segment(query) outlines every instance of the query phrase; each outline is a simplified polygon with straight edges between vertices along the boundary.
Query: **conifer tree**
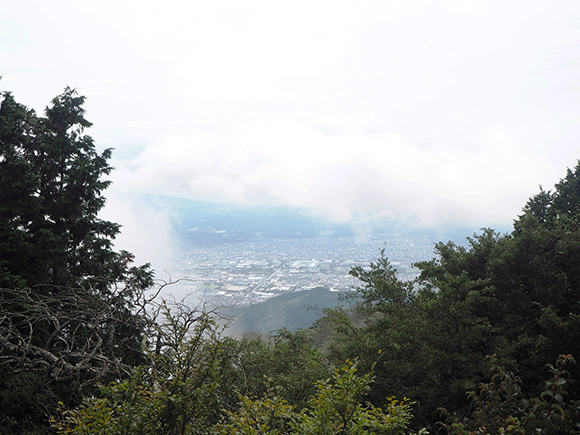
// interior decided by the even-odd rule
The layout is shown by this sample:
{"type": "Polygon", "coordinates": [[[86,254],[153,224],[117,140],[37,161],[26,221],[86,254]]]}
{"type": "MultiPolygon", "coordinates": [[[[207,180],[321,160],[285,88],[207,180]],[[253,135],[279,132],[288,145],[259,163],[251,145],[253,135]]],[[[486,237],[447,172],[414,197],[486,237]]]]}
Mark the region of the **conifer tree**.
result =
{"type": "Polygon", "coordinates": [[[84,133],[91,124],[84,117],[84,98],[73,89],[68,88],[53,100],[42,117],[20,104],[7,92],[0,94],[0,433],[19,433],[41,427],[46,414],[61,400],[74,404],[98,381],[122,377],[130,366],[142,361],[141,343],[144,321],[138,314],[137,303],[142,300],[144,290],[153,284],[151,272],[148,265],[133,267],[131,253],[114,251],[113,242],[121,227],[117,224],[100,219],[98,215],[105,203],[103,192],[111,182],[105,179],[112,169],[108,162],[112,150],[97,151],[92,138],[84,133]]]}

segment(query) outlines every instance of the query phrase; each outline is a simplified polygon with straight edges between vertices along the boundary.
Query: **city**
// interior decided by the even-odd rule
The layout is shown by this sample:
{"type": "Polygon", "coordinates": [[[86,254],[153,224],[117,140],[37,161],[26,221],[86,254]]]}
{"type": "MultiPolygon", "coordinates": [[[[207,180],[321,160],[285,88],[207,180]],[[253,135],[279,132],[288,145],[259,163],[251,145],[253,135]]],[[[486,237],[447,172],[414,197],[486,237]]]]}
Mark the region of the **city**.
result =
{"type": "Polygon", "coordinates": [[[294,239],[266,238],[236,243],[223,243],[204,247],[186,246],[177,247],[161,256],[156,263],[156,275],[159,280],[167,282],[178,282],[165,288],[164,294],[181,300],[187,296],[202,300],[219,300],[222,305],[252,304],[280,294],[323,286],[335,291],[346,291],[361,283],[348,274],[353,265],[365,267],[378,258],[382,248],[402,279],[413,279],[419,273],[412,265],[418,261],[431,259],[433,255],[433,244],[438,241],[428,236],[412,236],[393,233],[365,238],[347,237],[323,237],[294,239]]]}

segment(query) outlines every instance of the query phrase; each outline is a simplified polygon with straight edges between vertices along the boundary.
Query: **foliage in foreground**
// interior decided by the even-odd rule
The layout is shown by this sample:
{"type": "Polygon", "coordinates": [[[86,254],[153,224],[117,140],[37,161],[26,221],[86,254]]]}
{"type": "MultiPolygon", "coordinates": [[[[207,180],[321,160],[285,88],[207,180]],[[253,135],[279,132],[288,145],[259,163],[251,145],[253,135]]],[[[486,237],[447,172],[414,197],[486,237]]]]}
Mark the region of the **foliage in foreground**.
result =
{"type": "MultiPolygon", "coordinates": [[[[333,377],[316,382],[316,392],[309,400],[309,406],[298,412],[295,405],[290,404],[279,395],[279,388],[270,390],[265,397],[258,399],[241,395],[239,408],[235,411],[225,412],[226,417],[218,424],[211,424],[198,413],[210,405],[196,401],[195,411],[187,420],[181,419],[178,414],[164,421],[162,417],[173,404],[187,400],[191,401],[192,397],[185,397],[182,391],[172,392],[158,386],[145,386],[136,378],[104,389],[104,398],[87,400],[78,409],[64,412],[59,420],[53,419],[53,424],[60,434],[67,435],[120,433],[129,434],[243,434],[247,435],[286,434],[322,435],[327,434],[362,435],[373,434],[396,435],[405,433],[411,417],[411,402],[407,399],[400,401],[390,397],[385,410],[363,402],[372,380],[371,375],[358,376],[356,362],[349,362],[342,368],[333,370],[333,377]]],[[[211,389],[206,387],[205,392],[211,394],[211,389]]],[[[202,392],[194,387],[191,391],[202,392]]]]}
{"type": "Polygon", "coordinates": [[[105,203],[103,192],[111,183],[106,178],[112,169],[108,162],[111,156],[110,148],[98,153],[92,138],[84,132],[92,125],[84,116],[84,97],[68,87],[62,94],[54,98],[42,117],[18,103],[9,92],[0,92],[0,433],[50,433],[45,414],[55,411],[58,401],[64,401],[71,407],[81,402],[82,396],[93,393],[96,383],[125,377],[134,366],[145,362],[141,346],[146,322],[142,309],[147,299],[144,292],[153,284],[152,273],[148,266],[134,267],[131,253],[113,250],[113,239],[121,232],[118,224],[100,219],[98,215],[105,203]]]}
{"type": "MultiPolygon", "coordinates": [[[[382,350],[384,356],[376,365],[376,379],[369,397],[373,404],[380,405],[382,392],[409,397],[417,403],[414,413],[421,426],[434,427],[439,417],[437,409],[441,407],[460,413],[468,413],[471,405],[464,392],[476,389],[485,373],[486,355],[496,355],[499,362],[522,378],[524,395],[531,397],[543,391],[543,368],[562,354],[580,355],[580,163],[555,186],[554,192],[541,191],[529,200],[510,234],[500,234],[488,228],[468,239],[466,245],[451,242],[435,244],[435,259],[415,264],[422,272],[415,282],[401,282],[384,254],[367,268],[355,267],[350,273],[362,281],[355,294],[361,301],[356,312],[332,309],[321,322],[332,327],[336,334],[329,347],[329,354],[334,362],[359,356],[361,370],[368,370],[374,362],[373,355],[382,350]]],[[[570,366],[571,381],[567,386],[570,399],[580,401],[580,368],[570,366]]]]}
{"type": "Polygon", "coordinates": [[[492,356],[491,381],[480,385],[479,390],[470,393],[475,410],[465,417],[450,414],[447,410],[442,409],[443,414],[447,416],[447,423],[441,425],[451,435],[490,435],[510,433],[515,434],[580,434],[580,401],[568,400],[566,388],[568,373],[563,366],[574,362],[572,355],[561,355],[555,365],[549,364],[548,368],[552,376],[545,384],[545,389],[536,397],[528,398],[522,393],[521,379],[497,364],[496,360],[492,356]]]}
{"type": "Polygon", "coordinates": [[[353,310],[334,309],[318,322],[318,331],[278,332],[270,342],[223,338],[208,313],[182,306],[155,305],[145,292],[153,283],[149,267],[132,267],[132,254],[113,251],[112,239],[121,231],[119,225],[98,219],[108,182],[110,149],[98,154],[91,138],[83,132],[91,125],[84,117],[83,98],[70,88],[54,99],[43,117],[17,103],[9,92],[0,94],[0,431],[7,434],[86,433],[148,433],[171,434],[218,433],[401,433],[410,423],[409,401],[387,400],[386,395],[412,398],[415,425],[435,427],[440,406],[448,410],[443,427],[452,433],[576,433],[580,395],[580,368],[562,364],[573,359],[565,356],[551,369],[555,378],[544,387],[543,368],[560,355],[580,355],[580,163],[549,192],[542,190],[528,201],[509,235],[486,229],[467,240],[467,244],[437,243],[434,260],[417,263],[422,275],[414,282],[401,282],[384,254],[367,268],[355,267],[350,273],[362,281],[355,293],[361,303],[353,310]],[[485,356],[493,354],[505,369],[497,368],[491,383],[480,384],[485,368],[485,356]],[[54,414],[60,400],[62,411],[47,428],[46,414],[54,414]],[[479,392],[466,399],[465,391],[475,391],[480,383],[479,392]],[[358,362],[336,370],[348,359],[358,362]],[[317,341],[324,352],[312,346],[317,341]]]}

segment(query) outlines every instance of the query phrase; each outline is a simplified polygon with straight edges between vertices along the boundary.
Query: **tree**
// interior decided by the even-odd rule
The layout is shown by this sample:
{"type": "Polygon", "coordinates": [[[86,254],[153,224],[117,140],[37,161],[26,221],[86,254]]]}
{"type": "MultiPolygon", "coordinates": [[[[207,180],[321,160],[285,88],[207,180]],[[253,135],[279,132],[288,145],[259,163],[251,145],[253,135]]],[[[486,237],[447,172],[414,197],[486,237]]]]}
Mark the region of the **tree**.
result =
{"type": "MultiPolygon", "coordinates": [[[[368,268],[354,268],[351,273],[363,282],[354,294],[361,299],[361,307],[367,311],[366,320],[356,323],[350,321],[348,313],[333,312],[329,319],[337,324],[337,336],[331,348],[336,359],[361,356],[361,367],[368,367],[373,361],[372,355],[380,351],[385,355],[377,362],[375,383],[370,397],[376,405],[380,397],[374,392],[386,389],[398,395],[405,394],[418,403],[415,413],[421,424],[433,426],[438,416],[435,412],[437,405],[460,412],[469,408],[464,392],[475,389],[483,374],[483,360],[486,355],[495,354],[501,363],[521,376],[524,394],[531,396],[542,391],[544,366],[562,354],[579,354],[580,347],[580,162],[574,170],[569,170],[552,192],[542,190],[527,203],[522,214],[514,223],[514,232],[502,235],[488,228],[468,239],[465,247],[451,242],[435,244],[436,258],[416,264],[421,271],[420,277],[413,283],[401,283],[387,260],[382,257],[368,268]]],[[[567,386],[571,400],[580,399],[579,369],[575,366],[569,369],[572,379],[567,386]]]]}
{"type": "Polygon", "coordinates": [[[442,409],[443,414],[447,416],[447,423],[441,425],[450,434],[466,434],[481,435],[510,433],[517,434],[537,433],[542,434],[580,434],[580,402],[568,399],[566,390],[569,374],[564,367],[574,362],[572,355],[559,355],[555,365],[547,364],[552,376],[546,383],[544,390],[535,397],[527,397],[523,394],[521,378],[506,370],[498,364],[495,357],[488,357],[491,361],[491,382],[481,383],[477,392],[473,391],[468,393],[473,403],[473,411],[463,418],[442,409]]]}
{"type": "Polygon", "coordinates": [[[126,253],[119,254],[112,250],[112,241],[120,230],[120,226],[96,217],[106,202],[102,194],[111,182],[103,178],[113,170],[107,161],[111,155],[111,149],[98,153],[91,137],[84,134],[84,130],[92,125],[84,118],[83,99],[74,89],[66,88],[63,94],[53,99],[51,106],[47,107],[45,117],[37,117],[34,112],[15,102],[11,94],[4,92],[0,115],[0,167],[2,175],[0,179],[0,210],[2,238],[0,253],[3,264],[2,283],[17,283],[21,285],[83,286],[106,290],[122,276],[128,258],[126,253]]]}
{"type": "MultiPolygon", "coordinates": [[[[381,256],[367,268],[353,268],[351,273],[362,282],[352,296],[360,298],[358,312],[366,312],[366,317],[353,321],[350,313],[339,310],[327,311],[326,321],[335,324],[336,336],[330,347],[331,356],[335,362],[345,358],[359,357],[361,370],[368,372],[374,367],[375,380],[369,394],[370,401],[376,406],[384,406],[384,390],[398,397],[407,396],[416,402],[414,427],[433,426],[439,418],[438,407],[443,405],[455,409],[467,405],[464,394],[466,389],[475,387],[482,370],[482,361],[493,345],[494,331],[480,307],[487,303],[485,296],[488,290],[486,282],[461,272],[458,276],[450,276],[436,288],[429,282],[402,282],[396,275],[396,271],[381,251],[381,256]]],[[[455,249],[455,245],[440,244],[439,248],[445,256],[455,249]]]]}
{"type": "Polygon", "coordinates": [[[98,153],[91,137],[83,133],[91,124],[84,117],[83,98],[73,89],[67,87],[63,93],[52,100],[43,117],[18,103],[8,91],[0,94],[0,407],[0,426],[5,433],[18,433],[26,427],[41,431],[46,412],[54,409],[58,400],[74,403],[99,380],[125,375],[129,366],[144,361],[141,346],[144,318],[138,314],[145,297],[143,292],[153,284],[153,277],[148,265],[133,267],[131,253],[113,251],[113,240],[120,230],[120,225],[98,218],[98,214],[106,202],[102,192],[111,184],[105,178],[112,169],[108,163],[111,149],[98,153]],[[36,404],[34,395],[28,395],[26,404],[20,394],[26,382],[29,391],[46,390],[40,395],[45,401],[36,404]],[[14,397],[20,397],[16,407],[14,397]]]}
{"type": "MultiPolygon", "coordinates": [[[[0,287],[12,287],[25,285],[25,279],[19,276],[18,271],[26,269],[29,249],[27,242],[27,231],[40,201],[36,195],[39,180],[28,160],[32,153],[34,136],[38,125],[38,120],[33,111],[15,102],[12,94],[4,93],[0,109],[0,287]]],[[[29,265],[31,271],[35,265],[29,265]]]]}
{"type": "Polygon", "coordinates": [[[357,376],[357,361],[347,361],[346,365],[340,369],[335,369],[332,378],[317,382],[317,393],[311,398],[309,407],[299,414],[295,433],[317,435],[331,434],[358,435],[382,434],[389,435],[404,434],[412,417],[410,412],[411,404],[406,398],[401,401],[397,400],[393,397],[387,398],[387,405],[384,410],[364,402],[364,398],[370,389],[369,385],[373,382],[373,376],[369,374],[357,376]]]}
{"type": "MultiPolygon", "coordinates": [[[[206,401],[216,378],[205,378],[206,383],[199,383],[199,377],[204,371],[192,371],[185,373],[176,367],[176,372],[167,373],[165,381],[148,385],[141,380],[146,378],[141,376],[119,384],[114,384],[106,389],[104,398],[87,399],[80,407],[66,412],[52,422],[59,434],[67,435],[124,433],[131,434],[242,434],[250,435],[283,434],[317,434],[369,435],[373,434],[402,435],[407,432],[407,427],[411,417],[411,402],[407,399],[400,401],[390,397],[386,409],[380,409],[363,401],[372,380],[372,375],[358,376],[356,362],[348,362],[342,369],[334,369],[330,378],[316,382],[314,392],[309,398],[307,407],[301,410],[281,397],[282,387],[271,388],[260,399],[247,395],[240,395],[240,406],[234,411],[218,407],[214,408],[224,416],[220,421],[211,422],[203,417],[212,404],[206,401]],[[180,415],[188,418],[166,418],[168,410],[175,410],[177,406],[188,413],[180,415]],[[194,388],[166,389],[166,385],[176,385],[179,380],[194,388]],[[183,378],[184,373],[192,377],[188,379],[183,378]]],[[[184,352],[179,358],[190,359],[188,346],[193,343],[188,339],[179,347],[184,352]]]]}
{"type": "Polygon", "coordinates": [[[237,345],[235,366],[238,379],[230,381],[232,385],[236,385],[240,394],[257,397],[261,397],[273,386],[280,387],[280,397],[302,409],[307,405],[309,397],[315,392],[315,382],[330,376],[330,367],[326,357],[323,353],[312,346],[313,331],[301,330],[294,332],[283,329],[276,332],[270,340],[266,341],[259,339],[243,339],[237,345]]]}
{"type": "Polygon", "coordinates": [[[170,304],[164,301],[157,306],[152,304],[150,310],[155,318],[160,313],[160,318],[151,323],[152,329],[147,332],[150,339],[147,353],[148,361],[129,378],[103,385],[97,397],[86,397],[81,405],[73,409],[63,405],[60,415],[53,415],[52,424],[61,434],[151,434],[168,435],[207,434],[212,426],[217,423],[228,401],[223,399],[226,390],[232,388],[222,379],[228,368],[227,362],[231,355],[227,340],[221,337],[222,327],[217,326],[212,313],[198,308],[191,308],[182,303],[170,304]]]}

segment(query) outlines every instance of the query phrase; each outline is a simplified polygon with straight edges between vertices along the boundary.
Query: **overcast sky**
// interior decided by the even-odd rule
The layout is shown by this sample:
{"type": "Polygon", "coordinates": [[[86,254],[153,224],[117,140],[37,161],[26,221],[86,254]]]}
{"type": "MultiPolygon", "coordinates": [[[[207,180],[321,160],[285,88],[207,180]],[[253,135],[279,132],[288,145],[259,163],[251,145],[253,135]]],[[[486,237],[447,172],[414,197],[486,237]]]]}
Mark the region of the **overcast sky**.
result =
{"type": "Polygon", "coordinates": [[[18,101],[41,112],[51,99],[69,85],[87,97],[87,118],[95,124],[90,131],[100,149],[115,147],[111,210],[130,222],[129,210],[121,211],[121,195],[152,193],[245,204],[302,206],[340,221],[369,216],[394,218],[424,225],[508,226],[540,184],[550,189],[580,157],[580,0],[559,1],[461,0],[449,1],[297,1],[24,0],[3,2],[0,15],[0,89],[12,91],[18,101]]]}

